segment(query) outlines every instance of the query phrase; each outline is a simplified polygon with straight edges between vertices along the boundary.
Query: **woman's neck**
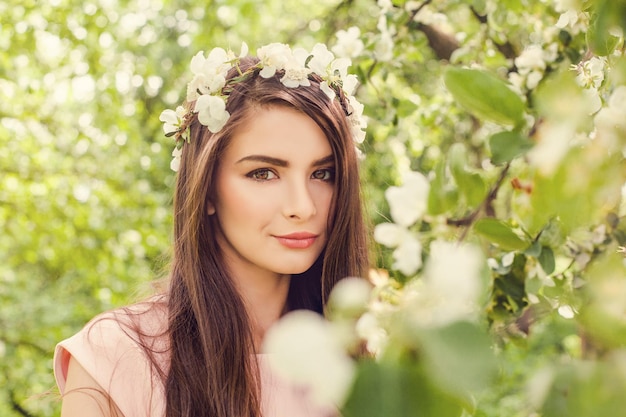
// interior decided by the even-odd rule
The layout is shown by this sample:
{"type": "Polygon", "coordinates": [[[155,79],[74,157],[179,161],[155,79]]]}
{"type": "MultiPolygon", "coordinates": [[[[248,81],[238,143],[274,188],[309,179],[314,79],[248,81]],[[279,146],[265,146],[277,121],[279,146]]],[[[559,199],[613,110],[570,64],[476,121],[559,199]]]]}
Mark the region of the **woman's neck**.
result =
{"type": "Polygon", "coordinates": [[[254,279],[248,280],[244,283],[238,282],[237,286],[241,293],[246,306],[250,321],[256,351],[259,352],[266,332],[281,316],[284,313],[290,281],[290,275],[280,275],[272,282],[268,282],[264,280],[255,281],[254,279]]]}

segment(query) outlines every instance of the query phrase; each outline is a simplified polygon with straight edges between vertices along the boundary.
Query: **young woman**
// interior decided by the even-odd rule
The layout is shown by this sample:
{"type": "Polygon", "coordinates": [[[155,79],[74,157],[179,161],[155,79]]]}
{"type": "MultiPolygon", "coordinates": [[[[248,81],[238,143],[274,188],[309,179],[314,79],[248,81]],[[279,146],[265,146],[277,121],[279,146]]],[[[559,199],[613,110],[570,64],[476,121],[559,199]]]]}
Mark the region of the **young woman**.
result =
{"type": "Polygon", "coordinates": [[[247,57],[245,44],[240,57],[216,47],[206,59],[201,52],[190,63],[194,78],[189,84],[186,106],[161,113],[166,133],[178,143],[171,166],[178,171],[174,208],[174,248],[167,291],[141,303],[98,316],[77,334],[59,344],[55,353],[55,374],[63,397],[62,416],[273,417],[323,416],[333,412],[310,403],[305,391],[280,380],[265,364],[261,347],[265,331],[285,313],[301,308],[323,313],[328,295],[337,281],[347,276],[365,276],[368,266],[366,236],[361,205],[356,142],[362,139],[361,105],[351,96],[356,77],[347,74],[348,61],[334,58],[324,45],[317,45],[310,53],[280,44],[271,44],[257,50],[257,58],[247,57]]]}

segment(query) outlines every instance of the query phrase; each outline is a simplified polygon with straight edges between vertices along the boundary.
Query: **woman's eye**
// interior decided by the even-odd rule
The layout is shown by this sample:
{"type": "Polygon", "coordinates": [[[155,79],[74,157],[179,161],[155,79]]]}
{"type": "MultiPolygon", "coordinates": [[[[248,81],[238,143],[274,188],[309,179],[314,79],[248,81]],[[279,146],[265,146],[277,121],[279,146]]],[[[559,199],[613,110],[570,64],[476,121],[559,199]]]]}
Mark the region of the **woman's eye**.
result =
{"type": "Polygon", "coordinates": [[[320,169],[313,172],[312,177],[313,178],[319,180],[328,181],[332,181],[334,178],[334,170],[332,169],[327,168],[325,169],[320,169]]]}
{"type": "Polygon", "coordinates": [[[247,174],[247,176],[255,180],[259,181],[263,181],[270,180],[276,177],[276,175],[269,169],[264,169],[258,169],[247,174]]]}

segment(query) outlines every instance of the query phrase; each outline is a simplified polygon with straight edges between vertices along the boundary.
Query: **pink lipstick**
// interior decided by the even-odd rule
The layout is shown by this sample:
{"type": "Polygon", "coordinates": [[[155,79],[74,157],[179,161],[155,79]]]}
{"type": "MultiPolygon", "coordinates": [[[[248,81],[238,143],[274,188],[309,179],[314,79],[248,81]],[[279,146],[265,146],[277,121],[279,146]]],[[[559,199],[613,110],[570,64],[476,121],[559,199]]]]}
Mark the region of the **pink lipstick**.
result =
{"type": "Polygon", "coordinates": [[[280,243],[284,246],[291,249],[305,249],[312,246],[318,236],[314,234],[306,232],[298,232],[279,236],[274,236],[278,241],[280,243]]]}

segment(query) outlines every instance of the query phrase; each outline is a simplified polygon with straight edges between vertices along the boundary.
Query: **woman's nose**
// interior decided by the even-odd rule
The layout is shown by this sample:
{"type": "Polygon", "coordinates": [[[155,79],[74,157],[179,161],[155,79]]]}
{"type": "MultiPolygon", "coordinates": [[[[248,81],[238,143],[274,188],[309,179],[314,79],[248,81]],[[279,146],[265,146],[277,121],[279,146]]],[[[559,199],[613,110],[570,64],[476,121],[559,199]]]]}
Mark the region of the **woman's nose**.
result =
{"type": "Polygon", "coordinates": [[[284,216],[293,219],[306,220],[312,217],[316,214],[316,204],[314,196],[307,181],[295,181],[290,184],[286,191],[284,207],[284,216]]]}

